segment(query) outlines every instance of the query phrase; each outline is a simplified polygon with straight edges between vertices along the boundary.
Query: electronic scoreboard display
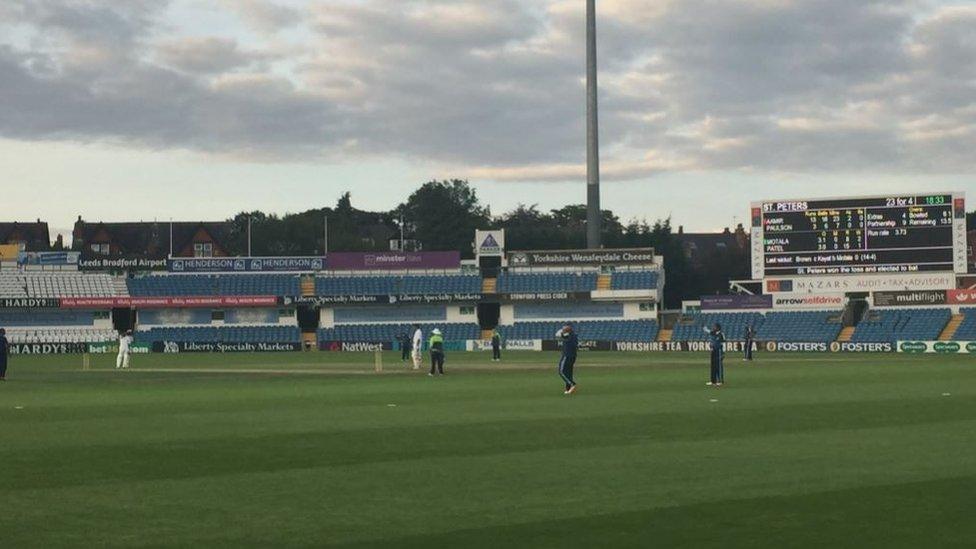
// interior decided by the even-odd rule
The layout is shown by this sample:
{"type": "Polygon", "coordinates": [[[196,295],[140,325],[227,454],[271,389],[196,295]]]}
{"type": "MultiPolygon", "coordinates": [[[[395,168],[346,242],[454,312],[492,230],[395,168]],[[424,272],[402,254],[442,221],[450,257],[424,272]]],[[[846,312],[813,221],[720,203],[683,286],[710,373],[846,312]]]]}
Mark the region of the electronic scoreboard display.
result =
{"type": "Polygon", "coordinates": [[[966,272],[965,200],[963,194],[907,195],[854,198],[764,201],[752,204],[753,278],[805,275],[866,275],[933,271],[966,272]]]}

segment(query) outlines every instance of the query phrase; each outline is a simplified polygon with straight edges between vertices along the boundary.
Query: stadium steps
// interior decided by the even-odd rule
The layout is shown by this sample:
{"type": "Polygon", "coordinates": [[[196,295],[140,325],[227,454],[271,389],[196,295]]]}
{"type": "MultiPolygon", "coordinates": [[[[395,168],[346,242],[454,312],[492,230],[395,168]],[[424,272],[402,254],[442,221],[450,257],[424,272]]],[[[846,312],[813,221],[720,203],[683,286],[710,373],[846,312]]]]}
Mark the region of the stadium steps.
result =
{"type": "Polygon", "coordinates": [[[302,343],[305,348],[309,348],[313,350],[318,350],[317,332],[307,332],[302,334],[302,343]]]}
{"type": "Polygon", "coordinates": [[[669,329],[660,329],[657,340],[663,342],[671,341],[673,330],[669,329]]]}
{"type": "Polygon", "coordinates": [[[957,331],[965,319],[965,315],[961,314],[954,314],[939,336],[939,341],[949,341],[953,340],[957,331]]]}
{"type": "Polygon", "coordinates": [[[316,292],[315,277],[308,275],[303,275],[300,282],[301,296],[306,297],[315,296],[316,292]]]}
{"type": "Polygon", "coordinates": [[[129,295],[126,277],[121,276],[117,276],[112,278],[112,289],[115,296],[122,296],[124,297],[129,295]]]}
{"type": "Polygon", "coordinates": [[[849,342],[852,338],[855,330],[855,326],[847,326],[842,328],[837,338],[837,342],[849,342]]]}
{"type": "Polygon", "coordinates": [[[497,278],[484,278],[482,284],[482,294],[495,294],[497,290],[497,278]]]}
{"type": "Polygon", "coordinates": [[[597,280],[597,290],[608,290],[612,289],[612,274],[600,274],[597,280]]]}

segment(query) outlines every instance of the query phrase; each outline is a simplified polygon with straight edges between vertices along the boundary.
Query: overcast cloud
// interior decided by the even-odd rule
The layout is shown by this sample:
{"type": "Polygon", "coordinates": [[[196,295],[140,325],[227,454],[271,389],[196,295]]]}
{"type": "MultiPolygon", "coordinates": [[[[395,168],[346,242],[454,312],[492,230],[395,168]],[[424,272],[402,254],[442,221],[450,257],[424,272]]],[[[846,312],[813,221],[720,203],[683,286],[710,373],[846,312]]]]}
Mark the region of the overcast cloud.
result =
{"type": "MultiPolygon", "coordinates": [[[[583,37],[582,0],[334,0],[314,2],[155,0],[4,0],[0,12],[0,137],[17,140],[104,143],[140,149],[178,149],[249,160],[327,162],[340,158],[402,158],[449,167],[474,178],[521,181],[574,179],[582,174],[583,37]],[[229,21],[224,29],[193,24],[196,13],[229,21]]],[[[910,173],[969,173],[976,166],[976,6],[969,2],[812,0],[600,0],[602,138],[607,179],[634,179],[664,172],[742,169],[760,171],[910,173]]]]}

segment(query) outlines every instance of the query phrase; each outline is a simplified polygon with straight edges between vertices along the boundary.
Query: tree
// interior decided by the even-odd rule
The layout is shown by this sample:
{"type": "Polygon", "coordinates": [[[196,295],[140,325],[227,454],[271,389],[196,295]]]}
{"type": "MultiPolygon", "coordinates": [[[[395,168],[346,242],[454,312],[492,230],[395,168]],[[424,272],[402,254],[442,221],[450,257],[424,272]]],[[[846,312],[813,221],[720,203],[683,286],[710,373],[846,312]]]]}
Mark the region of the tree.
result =
{"type": "Polygon", "coordinates": [[[471,244],[476,229],[490,228],[492,222],[489,209],[481,205],[474,190],[467,181],[454,179],[449,181],[430,181],[409,196],[408,200],[390,214],[395,217],[402,215],[404,219],[414,230],[409,236],[420,241],[426,250],[459,250],[464,256],[471,257],[473,251],[471,244]]]}

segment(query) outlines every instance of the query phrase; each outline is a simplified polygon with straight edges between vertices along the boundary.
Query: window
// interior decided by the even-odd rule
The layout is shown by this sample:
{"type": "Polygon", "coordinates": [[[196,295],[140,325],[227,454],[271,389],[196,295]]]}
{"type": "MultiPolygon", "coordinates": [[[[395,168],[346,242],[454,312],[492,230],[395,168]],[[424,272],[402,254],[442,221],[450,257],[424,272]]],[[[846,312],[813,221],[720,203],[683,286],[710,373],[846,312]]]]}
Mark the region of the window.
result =
{"type": "Polygon", "coordinates": [[[110,244],[106,243],[94,243],[89,246],[93,253],[100,255],[110,255],[110,244]]]}
{"type": "Polygon", "coordinates": [[[199,242],[194,244],[194,257],[213,257],[213,243],[209,242],[199,242]]]}
{"type": "Polygon", "coordinates": [[[476,313],[476,308],[471,306],[462,306],[461,308],[460,306],[459,314],[464,316],[477,314],[476,313]]]}

